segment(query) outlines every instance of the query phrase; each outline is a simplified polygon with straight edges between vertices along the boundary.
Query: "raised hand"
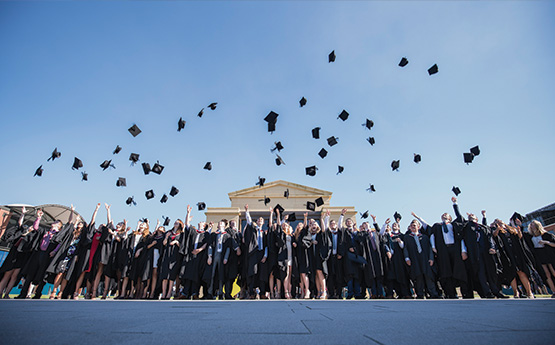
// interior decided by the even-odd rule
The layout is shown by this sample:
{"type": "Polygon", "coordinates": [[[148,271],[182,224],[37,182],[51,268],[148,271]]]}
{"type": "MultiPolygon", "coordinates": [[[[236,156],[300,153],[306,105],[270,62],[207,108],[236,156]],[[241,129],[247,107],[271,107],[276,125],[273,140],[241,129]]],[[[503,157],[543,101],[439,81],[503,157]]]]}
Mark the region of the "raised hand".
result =
{"type": "Polygon", "coordinates": [[[390,218],[387,218],[385,222],[386,224],[390,224],[390,220],[391,222],[390,218]]]}
{"type": "Polygon", "coordinates": [[[371,215],[371,219],[372,217],[374,224],[376,221],[376,216],[372,214],[371,215]]]}
{"type": "Polygon", "coordinates": [[[97,210],[100,208],[101,204],[102,203],[97,203],[96,207],[96,211],[97,210]]]}
{"type": "Polygon", "coordinates": [[[484,218],[486,215],[486,210],[482,210],[481,213],[484,218]]]}
{"type": "Polygon", "coordinates": [[[346,214],[347,210],[345,207],[343,210],[342,208],[341,215],[345,216],[344,215],[346,214]]]}
{"type": "Polygon", "coordinates": [[[44,212],[43,213],[42,209],[38,209],[37,211],[37,215],[39,218],[43,216],[44,212]]]}
{"type": "Polygon", "coordinates": [[[451,200],[453,203],[457,203],[457,198],[456,197],[452,197],[451,200]]]}
{"type": "Polygon", "coordinates": [[[23,206],[21,211],[23,215],[24,214],[28,211],[27,210],[25,206],[23,206]]]}
{"type": "Polygon", "coordinates": [[[193,208],[189,205],[187,205],[187,213],[190,213],[192,209],[193,208]]]}
{"type": "Polygon", "coordinates": [[[244,209],[245,207],[245,211],[248,211],[249,209],[249,208],[248,204],[245,204],[244,209]]]}
{"type": "Polygon", "coordinates": [[[109,205],[106,203],[105,202],[105,207],[108,211],[110,209],[111,205],[109,205]]]}

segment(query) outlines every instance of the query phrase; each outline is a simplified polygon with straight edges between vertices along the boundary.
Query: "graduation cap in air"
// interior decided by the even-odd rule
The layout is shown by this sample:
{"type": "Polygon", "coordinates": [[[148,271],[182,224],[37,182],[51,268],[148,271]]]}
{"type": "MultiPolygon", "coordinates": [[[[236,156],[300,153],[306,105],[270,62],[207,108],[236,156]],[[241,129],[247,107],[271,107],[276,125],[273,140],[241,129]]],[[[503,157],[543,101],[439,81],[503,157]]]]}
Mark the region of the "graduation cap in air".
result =
{"type": "Polygon", "coordinates": [[[197,115],[200,119],[203,115],[204,108],[202,108],[197,115]]]}
{"type": "Polygon", "coordinates": [[[361,218],[363,219],[367,219],[369,215],[369,211],[368,210],[363,213],[360,213],[361,218]]]}
{"type": "Polygon", "coordinates": [[[40,176],[38,177],[42,176],[42,175],[44,168],[43,170],[42,166],[43,165],[39,166],[36,170],[34,174],[34,176],[40,176]]]}
{"type": "Polygon", "coordinates": [[[206,206],[207,205],[203,202],[198,202],[200,203],[197,203],[198,210],[200,211],[205,210],[206,206]]]}
{"type": "Polygon", "coordinates": [[[140,155],[136,153],[131,153],[129,159],[129,161],[133,162],[130,164],[133,165],[139,161],[139,157],[140,155]]]}
{"type": "Polygon", "coordinates": [[[170,196],[174,197],[179,193],[179,189],[174,186],[172,186],[172,187],[169,194],[170,194],[170,196]]]}
{"type": "Polygon", "coordinates": [[[275,161],[277,166],[279,166],[283,164],[284,166],[285,164],[285,163],[281,156],[280,156],[276,154],[276,158],[275,161]]]}
{"type": "Polygon", "coordinates": [[[142,166],[144,174],[147,175],[150,173],[151,169],[150,164],[145,162],[146,163],[142,163],[142,166]]]}
{"type": "Polygon", "coordinates": [[[255,184],[260,186],[260,187],[264,186],[265,180],[266,179],[259,176],[258,178],[258,182],[255,184]]]}
{"type": "Polygon", "coordinates": [[[375,138],[373,137],[369,137],[368,139],[367,137],[367,141],[373,146],[375,143],[375,138]]]}
{"type": "Polygon", "coordinates": [[[322,197],[320,197],[316,199],[315,202],[318,207],[319,207],[323,205],[324,205],[324,201],[322,197]]]}
{"type": "Polygon", "coordinates": [[[149,190],[145,192],[145,196],[147,200],[149,200],[153,198],[154,198],[155,194],[154,194],[153,190],[149,190]]]}
{"type": "Polygon", "coordinates": [[[306,167],[305,169],[306,175],[311,176],[315,176],[316,174],[317,167],[315,166],[309,166],[311,167],[306,167]]]}
{"type": "Polygon", "coordinates": [[[181,116],[178,122],[178,132],[179,132],[185,127],[186,121],[182,119],[182,118],[181,116]]]}
{"type": "Polygon", "coordinates": [[[166,203],[168,201],[168,197],[165,193],[160,200],[161,203],[166,203]]]}
{"type": "Polygon", "coordinates": [[[276,210],[279,210],[280,215],[282,215],[282,217],[285,210],[280,204],[278,204],[274,207],[273,211],[276,212],[276,210]]]}
{"type": "Polygon", "coordinates": [[[400,68],[401,67],[405,67],[409,62],[406,58],[407,57],[402,57],[402,58],[399,63],[400,68]]]}
{"type": "Polygon", "coordinates": [[[345,110],[344,110],[339,114],[338,119],[339,117],[342,121],[346,121],[348,119],[349,115],[349,113],[345,110]]]}
{"type": "Polygon", "coordinates": [[[142,132],[139,127],[135,124],[127,130],[135,137],[141,133],[142,132]]]}
{"type": "Polygon", "coordinates": [[[438,73],[438,68],[437,64],[435,64],[428,69],[428,74],[431,75],[438,73]]]}
{"type": "Polygon", "coordinates": [[[375,185],[370,184],[369,188],[366,189],[366,191],[371,192],[375,192],[376,190],[374,186],[375,185]]]}
{"type": "Polygon", "coordinates": [[[56,147],[55,149],[52,153],[50,158],[46,161],[48,161],[52,160],[53,162],[56,158],[60,158],[61,156],[61,152],[58,151],[56,147]]]}
{"type": "Polygon", "coordinates": [[[344,167],[342,166],[338,166],[338,173],[337,171],[336,175],[342,173],[344,171],[344,167]]]}
{"type": "Polygon", "coordinates": [[[74,162],[72,168],[72,170],[78,170],[78,169],[83,167],[83,163],[82,162],[79,158],[75,157],[74,158],[74,162]]]}
{"type": "Polygon", "coordinates": [[[367,128],[367,129],[371,130],[374,125],[374,122],[372,120],[366,119],[366,121],[362,126],[367,128]]]}
{"type": "Polygon", "coordinates": [[[162,216],[163,220],[164,218],[163,226],[169,226],[170,222],[171,221],[169,217],[162,216]]]}
{"type": "Polygon", "coordinates": [[[289,190],[288,188],[285,192],[284,190],[284,197],[288,199],[290,194],[289,190]]]}
{"type": "Polygon", "coordinates": [[[517,212],[514,212],[510,219],[510,221],[511,219],[514,223],[516,219],[520,220],[521,224],[523,222],[524,218],[522,215],[517,212]]]}
{"type": "Polygon", "coordinates": [[[328,56],[328,61],[329,63],[334,62],[336,58],[336,57],[334,49],[328,56]]]}
{"type": "Polygon", "coordinates": [[[215,110],[217,106],[217,102],[214,102],[210,104],[209,103],[208,108],[210,108],[211,110],[215,110]]]}
{"type": "Polygon", "coordinates": [[[126,201],[127,206],[128,205],[132,205],[131,204],[135,205],[138,204],[134,201],[134,197],[132,196],[130,197],[128,197],[126,201]]]}
{"type": "Polygon", "coordinates": [[[391,164],[392,171],[398,171],[398,170],[400,166],[400,160],[393,160],[391,164]]]}
{"type": "Polygon", "coordinates": [[[454,186],[453,185],[452,191],[457,197],[461,192],[461,191],[458,187],[454,186]]]}
{"type": "Polygon", "coordinates": [[[116,186],[119,187],[126,187],[126,179],[122,177],[121,178],[120,176],[116,182],[116,186]]]}
{"type": "Polygon", "coordinates": [[[284,148],[281,142],[279,141],[275,142],[274,143],[275,147],[271,149],[271,152],[275,152],[273,151],[278,150],[278,152],[279,152],[284,149],[284,148]]]}
{"type": "Polygon", "coordinates": [[[327,139],[327,141],[329,146],[331,147],[337,144],[339,138],[332,136],[327,139]]]}
{"type": "Polygon", "coordinates": [[[276,124],[275,122],[272,122],[268,123],[268,132],[272,133],[273,132],[276,130],[276,124]]]}
{"type": "Polygon", "coordinates": [[[152,172],[158,174],[159,176],[162,172],[164,168],[164,166],[160,165],[158,161],[157,161],[152,168],[152,172]]]}
{"type": "Polygon", "coordinates": [[[300,106],[301,107],[302,107],[306,105],[307,101],[305,97],[302,97],[300,101],[299,100],[300,106]]]}
{"type": "Polygon", "coordinates": [[[316,127],[312,129],[312,137],[315,139],[319,139],[320,137],[319,132],[321,128],[320,127],[316,127]]]}
{"type": "Polygon", "coordinates": [[[289,222],[293,222],[297,220],[295,213],[292,213],[288,215],[287,221],[289,222]]]}
{"type": "Polygon", "coordinates": [[[420,154],[416,154],[415,152],[414,157],[414,162],[417,163],[421,162],[421,156],[420,154]]]}
{"type": "Polygon", "coordinates": [[[277,117],[280,115],[274,112],[275,111],[270,111],[270,112],[264,119],[265,121],[269,123],[273,123],[277,122],[277,117]]]}
{"type": "Polygon", "coordinates": [[[478,156],[480,153],[480,151],[479,146],[475,146],[470,149],[470,151],[474,156],[478,156]]]}
{"type": "Polygon", "coordinates": [[[82,181],[88,181],[88,173],[84,172],[82,172],[82,181]]]}
{"type": "Polygon", "coordinates": [[[103,170],[104,171],[110,167],[115,168],[115,167],[111,162],[111,160],[106,160],[101,164],[100,165],[100,166],[103,170]]]}
{"type": "Polygon", "coordinates": [[[211,162],[207,162],[204,167],[203,169],[211,171],[209,170],[212,170],[212,167],[211,162]]]}
{"type": "Polygon", "coordinates": [[[328,152],[323,147],[319,152],[318,154],[322,159],[326,157],[328,152]]]}
{"type": "Polygon", "coordinates": [[[399,212],[395,212],[394,214],[394,218],[398,223],[402,218],[401,214],[397,213],[399,212]]]}
{"type": "Polygon", "coordinates": [[[118,145],[117,145],[113,152],[113,154],[117,154],[123,149],[118,145]]]}
{"type": "Polygon", "coordinates": [[[316,206],[314,202],[308,201],[307,200],[306,209],[311,211],[315,211],[316,206]]]}
{"type": "Polygon", "coordinates": [[[474,156],[472,153],[463,153],[463,158],[465,163],[468,164],[473,162],[474,156]]]}

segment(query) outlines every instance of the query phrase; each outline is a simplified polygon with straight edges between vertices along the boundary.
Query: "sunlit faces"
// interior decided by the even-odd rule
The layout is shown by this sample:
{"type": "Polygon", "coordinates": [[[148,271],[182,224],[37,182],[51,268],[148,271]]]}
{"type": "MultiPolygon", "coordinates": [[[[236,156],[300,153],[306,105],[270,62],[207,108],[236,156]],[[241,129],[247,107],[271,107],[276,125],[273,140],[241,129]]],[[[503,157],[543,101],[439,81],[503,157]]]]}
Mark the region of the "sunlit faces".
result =
{"type": "Polygon", "coordinates": [[[331,220],[330,223],[330,229],[334,230],[338,230],[337,229],[338,226],[336,221],[335,220],[331,220]]]}
{"type": "Polygon", "coordinates": [[[348,218],[345,222],[345,223],[348,228],[352,228],[354,223],[353,223],[352,219],[348,218]]]}
{"type": "Polygon", "coordinates": [[[446,213],[442,214],[441,218],[443,222],[447,224],[451,222],[452,220],[452,218],[450,214],[446,213]]]}
{"type": "Polygon", "coordinates": [[[476,223],[478,223],[478,221],[477,217],[473,214],[469,214],[468,219],[469,217],[469,221],[476,223]]]}
{"type": "Polygon", "coordinates": [[[260,227],[262,227],[264,224],[264,219],[263,217],[259,217],[257,221],[257,225],[260,227]]]}
{"type": "Polygon", "coordinates": [[[392,229],[394,232],[398,232],[400,231],[400,227],[399,223],[395,222],[394,224],[393,222],[392,229]]]}
{"type": "Polygon", "coordinates": [[[419,221],[415,219],[413,220],[412,220],[409,226],[409,230],[414,233],[418,232],[419,229],[421,225],[419,221]]]}

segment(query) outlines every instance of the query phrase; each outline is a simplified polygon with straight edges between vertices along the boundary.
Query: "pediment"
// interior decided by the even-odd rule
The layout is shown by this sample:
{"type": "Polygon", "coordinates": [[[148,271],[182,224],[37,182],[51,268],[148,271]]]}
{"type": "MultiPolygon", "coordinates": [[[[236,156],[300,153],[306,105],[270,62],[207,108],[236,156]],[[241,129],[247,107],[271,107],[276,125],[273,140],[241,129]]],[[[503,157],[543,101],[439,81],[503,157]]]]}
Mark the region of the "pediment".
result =
{"type": "Polygon", "coordinates": [[[270,197],[283,197],[285,191],[288,189],[290,197],[320,196],[330,198],[332,194],[332,192],[311,187],[281,180],[270,182],[261,187],[257,186],[251,187],[228,193],[230,200],[234,198],[241,198],[262,197],[266,196],[270,197]]]}

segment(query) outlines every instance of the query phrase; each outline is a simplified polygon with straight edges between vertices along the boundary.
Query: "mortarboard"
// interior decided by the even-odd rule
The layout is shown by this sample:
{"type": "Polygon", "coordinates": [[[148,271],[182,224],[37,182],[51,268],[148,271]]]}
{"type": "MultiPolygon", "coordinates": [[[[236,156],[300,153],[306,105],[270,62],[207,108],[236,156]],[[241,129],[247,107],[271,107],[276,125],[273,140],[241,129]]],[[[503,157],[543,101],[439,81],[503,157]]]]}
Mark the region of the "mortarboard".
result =
{"type": "Polygon", "coordinates": [[[72,165],[72,170],[77,170],[82,167],[83,167],[83,163],[82,162],[79,158],[75,157],[74,160],[73,167],[72,165]]]}
{"type": "Polygon", "coordinates": [[[399,65],[401,67],[403,67],[407,65],[409,61],[405,58],[407,57],[404,57],[400,60],[399,65]]]}
{"type": "Polygon", "coordinates": [[[274,122],[269,122],[268,125],[268,132],[272,133],[273,132],[276,130],[276,123],[274,122]]]}
{"type": "Polygon", "coordinates": [[[150,173],[151,169],[150,164],[145,162],[146,163],[142,163],[142,166],[144,174],[147,175],[150,173]]]}
{"type": "Polygon", "coordinates": [[[338,142],[338,138],[333,136],[332,136],[327,139],[327,141],[329,146],[331,147],[337,144],[338,142]]]}
{"type": "Polygon", "coordinates": [[[126,187],[126,179],[122,177],[121,178],[120,176],[116,182],[116,186],[119,187],[126,187]]]}
{"type": "Polygon", "coordinates": [[[370,192],[374,192],[376,191],[374,185],[370,184],[369,188],[365,189],[370,192]]]}
{"type": "Polygon", "coordinates": [[[339,118],[343,121],[346,121],[348,119],[349,115],[349,113],[345,110],[343,110],[338,117],[339,118]]]}
{"type": "Polygon", "coordinates": [[[271,200],[270,198],[265,196],[264,198],[259,200],[259,201],[263,201],[265,206],[272,201],[271,200]]]}
{"type": "Polygon", "coordinates": [[[179,189],[174,186],[172,186],[171,190],[169,194],[170,194],[170,196],[174,197],[179,193],[179,189]]]}
{"type": "Polygon", "coordinates": [[[201,202],[197,203],[198,210],[201,211],[205,209],[206,208],[206,204],[204,202],[201,202]]]}
{"type": "Polygon", "coordinates": [[[394,213],[394,218],[397,222],[401,220],[402,218],[402,216],[397,212],[394,213]]]}
{"type": "Polygon", "coordinates": [[[366,139],[368,140],[367,141],[373,146],[375,144],[375,140],[374,137],[370,137],[366,139]]]}
{"type": "Polygon", "coordinates": [[[204,167],[203,169],[211,171],[209,170],[212,170],[212,167],[211,162],[207,162],[204,167]]]}
{"type": "Polygon", "coordinates": [[[155,194],[154,194],[153,190],[149,190],[145,192],[145,196],[147,200],[154,198],[155,194]]]}
{"type": "Polygon", "coordinates": [[[516,219],[519,219],[521,223],[522,223],[524,219],[522,215],[517,212],[514,212],[510,219],[510,221],[511,219],[514,223],[516,219]]]}
{"type": "Polygon", "coordinates": [[[276,157],[275,161],[277,166],[279,166],[283,164],[284,166],[285,164],[285,163],[283,159],[281,158],[282,157],[276,154],[277,157],[276,157]]]}
{"type": "Polygon", "coordinates": [[[421,156],[420,154],[416,154],[415,152],[414,157],[414,161],[415,163],[419,163],[421,160],[421,156]]]}
{"type": "Polygon", "coordinates": [[[279,210],[281,216],[283,216],[283,214],[285,210],[280,204],[277,204],[274,208],[274,213],[277,210],[279,210]]]}
{"type": "Polygon", "coordinates": [[[465,163],[468,164],[473,162],[474,156],[472,153],[463,153],[463,158],[465,163]]]}
{"type": "Polygon", "coordinates": [[[276,123],[277,121],[277,117],[280,115],[274,112],[275,111],[270,111],[270,112],[264,119],[266,122],[271,123],[276,123]]]}
{"type": "Polygon", "coordinates": [[[38,177],[42,176],[42,175],[44,168],[43,170],[42,166],[43,165],[39,166],[36,170],[34,174],[34,176],[40,176],[38,177]]]}
{"type": "Polygon", "coordinates": [[[480,153],[480,151],[479,146],[475,146],[470,149],[470,151],[474,156],[478,156],[480,153]]]}
{"type": "Polygon", "coordinates": [[[203,114],[204,108],[202,108],[197,115],[200,119],[201,118],[203,114]]]}
{"type": "Polygon", "coordinates": [[[275,147],[271,149],[271,152],[275,152],[273,151],[278,150],[278,152],[279,152],[284,149],[284,148],[281,142],[279,140],[278,142],[274,142],[275,147]]]}
{"type": "Polygon", "coordinates": [[[115,167],[111,162],[111,160],[105,160],[100,166],[104,171],[110,167],[116,168],[115,167]]]}
{"type": "Polygon", "coordinates": [[[360,213],[361,218],[364,219],[368,218],[369,215],[369,211],[368,210],[363,213],[360,213]]]}
{"type": "Polygon", "coordinates": [[[158,174],[159,176],[162,172],[164,168],[164,166],[160,165],[158,161],[157,161],[152,168],[152,172],[158,174]]]}
{"type": "Polygon", "coordinates": [[[342,173],[344,171],[344,167],[342,166],[338,166],[338,171],[336,175],[342,173]]]}
{"type": "Polygon", "coordinates": [[[326,157],[328,152],[323,148],[319,151],[318,155],[322,158],[322,159],[326,157]]]}
{"type": "Polygon", "coordinates": [[[370,131],[373,126],[374,126],[374,122],[372,120],[366,119],[366,123],[361,125],[369,129],[370,131]]]}
{"type": "Polygon", "coordinates": [[[457,197],[461,192],[461,191],[458,187],[454,186],[453,185],[452,191],[457,197]]]}
{"type": "Polygon", "coordinates": [[[398,171],[398,170],[400,166],[400,160],[396,160],[392,161],[391,165],[392,171],[398,171]]]}
{"type": "Polygon", "coordinates": [[[290,193],[288,188],[284,193],[284,197],[287,198],[289,198],[290,193]]]}
{"type": "Polygon", "coordinates": [[[322,197],[320,197],[316,199],[315,202],[318,207],[319,207],[323,205],[324,205],[324,201],[322,197]]]}
{"type": "Polygon", "coordinates": [[[255,184],[260,186],[260,187],[264,186],[265,180],[266,179],[259,176],[258,178],[258,182],[255,184]]]}
{"type": "Polygon", "coordinates": [[[316,207],[314,202],[308,201],[307,200],[306,209],[311,211],[315,211],[315,209],[316,207]]]}
{"type": "Polygon", "coordinates": [[[300,106],[301,107],[302,107],[306,105],[307,101],[305,97],[302,97],[300,101],[299,100],[300,106]]]}
{"type": "Polygon", "coordinates": [[[160,200],[161,203],[166,203],[168,201],[168,197],[165,193],[160,200]]]}
{"type": "Polygon", "coordinates": [[[52,160],[53,162],[56,158],[60,158],[61,156],[61,152],[58,152],[56,147],[55,149],[52,153],[50,158],[46,161],[48,161],[52,160]]]}
{"type": "Polygon", "coordinates": [[[182,130],[185,127],[186,121],[183,120],[181,116],[178,122],[178,132],[182,130]]]}
{"type": "Polygon", "coordinates": [[[336,58],[336,57],[334,49],[328,56],[328,61],[329,63],[334,62],[336,58]]]}
{"type": "Polygon", "coordinates": [[[131,153],[129,158],[129,161],[133,162],[131,164],[133,165],[139,161],[139,157],[140,155],[136,153],[131,153]]]}
{"type": "Polygon", "coordinates": [[[316,127],[312,129],[312,136],[314,139],[318,139],[320,138],[319,133],[319,132],[321,128],[320,127],[316,127]]]}
{"type": "Polygon", "coordinates": [[[86,172],[82,172],[82,181],[88,181],[88,174],[86,172]]]}
{"type": "Polygon", "coordinates": [[[113,154],[117,154],[123,149],[118,145],[117,145],[113,152],[113,154]]]}
{"type": "Polygon", "coordinates": [[[305,169],[306,175],[311,176],[315,176],[316,174],[317,167],[315,166],[309,166],[311,167],[306,167],[305,169]]]}
{"type": "Polygon", "coordinates": [[[289,222],[293,222],[297,220],[295,213],[292,213],[288,215],[287,221],[289,222]]]}
{"type": "Polygon", "coordinates": [[[128,129],[128,130],[133,136],[134,137],[135,137],[141,133],[142,132],[136,124],[133,125],[133,126],[128,129]]]}
{"type": "Polygon", "coordinates": [[[211,110],[215,110],[217,105],[217,102],[214,102],[208,105],[208,106],[211,110]]]}
{"type": "Polygon", "coordinates": [[[163,220],[164,218],[163,226],[169,226],[170,222],[171,221],[169,217],[162,216],[163,220]]]}
{"type": "Polygon", "coordinates": [[[133,196],[129,197],[128,197],[126,201],[127,206],[128,205],[132,205],[130,204],[136,205],[136,201],[135,203],[134,198],[133,196]]]}
{"type": "Polygon", "coordinates": [[[438,73],[438,68],[437,64],[435,64],[428,69],[428,74],[431,75],[438,73]]]}

